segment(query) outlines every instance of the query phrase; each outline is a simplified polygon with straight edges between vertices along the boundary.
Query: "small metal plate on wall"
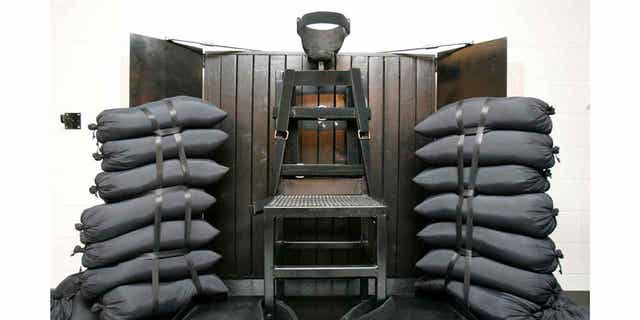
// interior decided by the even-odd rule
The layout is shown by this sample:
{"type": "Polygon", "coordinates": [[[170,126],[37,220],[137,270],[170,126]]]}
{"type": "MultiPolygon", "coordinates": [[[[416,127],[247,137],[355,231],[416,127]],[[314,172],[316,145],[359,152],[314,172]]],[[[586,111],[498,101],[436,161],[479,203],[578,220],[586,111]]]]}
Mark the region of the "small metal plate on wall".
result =
{"type": "Polygon", "coordinates": [[[80,129],[81,127],[81,113],[65,113],[60,115],[60,120],[64,125],[66,130],[67,129],[80,129]]]}

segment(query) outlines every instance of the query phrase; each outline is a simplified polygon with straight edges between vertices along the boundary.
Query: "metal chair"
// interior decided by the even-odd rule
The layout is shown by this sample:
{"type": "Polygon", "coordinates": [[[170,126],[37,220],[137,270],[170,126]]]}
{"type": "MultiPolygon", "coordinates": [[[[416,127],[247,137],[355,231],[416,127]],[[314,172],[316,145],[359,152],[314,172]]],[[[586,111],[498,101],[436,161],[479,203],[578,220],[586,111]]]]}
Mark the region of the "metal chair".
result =
{"type": "Polygon", "coordinates": [[[273,171],[272,197],[255,204],[251,209],[256,213],[263,212],[265,216],[264,233],[264,271],[265,307],[272,317],[276,293],[276,282],[281,283],[281,279],[306,278],[344,278],[360,279],[360,290],[362,295],[368,295],[368,278],[374,278],[376,282],[376,297],[379,302],[386,300],[386,253],[387,239],[386,206],[367,195],[370,155],[369,112],[363,91],[360,70],[352,69],[348,71],[300,71],[286,70],[283,77],[281,95],[276,113],[275,152],[273,171]],[[276,238],[277,219],[300,218],[354,218],[362,218],[362,226],[371,220],[376,226],[376,258],[374,263],[359,265],[278,265],[274,259],[277,250],[342,249],[351,249],[367,247],[371,244],[368,238],[354,241],[286,241],[276,238]],[[351,131],[359,142],[361,163],[333,164],[284,164],[284,153],[291,130],[295,132],[298,120],[320,120],[342,120],[355,127],[351,131]],[[348,86],[347,94],[353,104],[352,108],[347,102],[347,108],[303,107],[292,106],[295,85],[314,86],[348,86]],[[321,187],[314,187],[312,182],[322,181],[321,187]],[[312,180],[305,177],[325,177],[325,179],[312,180]],[[302,176],[306,179],[295,179],[302,176]]]}

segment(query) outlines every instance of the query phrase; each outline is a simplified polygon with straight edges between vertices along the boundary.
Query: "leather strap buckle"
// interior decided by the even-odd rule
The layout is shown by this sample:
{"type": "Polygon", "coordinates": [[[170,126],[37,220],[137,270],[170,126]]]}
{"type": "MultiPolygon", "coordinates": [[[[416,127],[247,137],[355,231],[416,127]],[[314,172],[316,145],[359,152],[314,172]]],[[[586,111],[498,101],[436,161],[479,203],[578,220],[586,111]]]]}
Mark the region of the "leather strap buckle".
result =
{"type": "Polygon", "coordinates": [[[289,131],[287,130],[282,131],[276,130],[274,132],[274,139],[287,140],[288,140],[289,135],[289,131]]]}
{"type": "Polygon", "coordinates": [[[369,140],[371,139],[370,132],[368,131],[363,131],[359,130],[357,131],[358,139],[363,140],[369,140]]]}
{"type": "MultiPolygon", "coordinates": [[[[322,122],[327,120],[327,118],[317,118],[318,123],[322,122]]],[[[323,105],[319,105],[318,108],[327,108],[327,106],[323,105]]]]}

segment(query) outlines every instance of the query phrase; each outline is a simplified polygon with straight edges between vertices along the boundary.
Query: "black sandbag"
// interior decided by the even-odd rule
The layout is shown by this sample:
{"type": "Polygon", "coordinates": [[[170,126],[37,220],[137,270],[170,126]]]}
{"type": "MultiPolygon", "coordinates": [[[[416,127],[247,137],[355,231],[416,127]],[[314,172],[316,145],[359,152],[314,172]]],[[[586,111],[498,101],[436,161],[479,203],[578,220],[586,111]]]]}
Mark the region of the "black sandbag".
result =
{"type": "Polygon", "coordinates": [[[141,167],[124,171],[112,172],[101,172],[95,178],[95,187],[90,191],[97,191],[101,198],[108,202],[120,201],[126,199],[138,196],[149,191],[162,187],[169,187],[179,185],[186,185],[194,187],[204,187],[214,183],[224,176],[229,168],[218,164],[214,160],[196,159],[191,159],[187,160],[187,164],[190,176],[189,180],[183,173],[178,159],[163,161],[163,186],[158,185],[156,164],[151,164],[141,167]]]}
{"type": "MultiPolygon", "coordinates": [[[[545,173],[532,168],[518,165],[502,165],[498,166],[479,167],[478,171],[475,190],[477,194],[500,195],[513,195],[517,194],[546,192],[550,186],[545,173]]],[[[454,165],[450,167],[433,168],[425,169],[414,178],[413,182],[419,185],[430,193],[436,193],[457,192],[458,186],[458,178],[457,169],[454,165]]],[[[464,170],[464,181],[468,183],[470,168],[467,166],[464,170]]]]}
{"type": "Polygon", "coordinates": [[[70,320],[99,320],[99,315],[91,311],[91,300],[87,299],[83,294],[79,293],[75,295],[73,300],[72,315],[70,320]]]}
{"type": "MultiPolygon", "coordinates": [[[[81,216],[81,223],[75,227],[80,231],[81,243],[92,243],[107,240],[153,223],[156,205],[155,200],[156,196],[153,192],[143,196],[114,203],[98,205],[84,210],[81,216]]],[[[162,202],[160,208],[162,221],[184,219],[185,213],[186,197],[185,199],[186,188],[178,187],[162,189],[162,202]]],[[[204,191],[199,189],[187,189],[191,195],[190,201],[193,215],[201,213],[215,202],[215,198],[204,191]]]]}
{"type": "MultiPolygon", "coordinates": [[[[108,266],[123,261],[134,258],[144,253],[153,251],[154,235],[154,226],[152,225],[125,234],[109,240],[86,245],[84,249],[80,249],[79,252],[83,252],[82,263],[86,268],[98,268],[108,266]]],[[[184,236],[185,222],[179,221],[161,222],[161,229],[160,250],[172,250],[186,247],[184,241],[184,236]]],[[[218,235],[219,231],[212,226],[208,222],[201,220],[193,220],[191,227],[191,234],[189,244],[189,248],[198,248],[203,246],[210,242],[218,235]]]]}
{"type": "MultiPolygon", "coordinates": [[[[550,273],[554,271],[558,264],[558,254],[554,242],[549,238],[541,239],[474,226],[473,231],[473,248],[478,254],[512,266],[536,272],[550,273]]],[[[418,237],[422,240],[431,248],[442,248],[453,249],[456,245],[456,223],[441,222],[429,225],[418,233],[418,237]]],[[[466,239],[466,230],[463,224],[462,239],[466,239]]]]}
{"type": "MultiPolygon", "coordinates": [[[[555,155],[560,150],[554,147],[552,138],[548,135],[534,132],[516,131],[491,131],[484,134],[482,143],[479,149],[479,166],[490,166],[510,164],[522,165],[540,169],[551,168],[555,163],[555,155]]],[[[435,140],[416,151],[416,156],[423,160],[429,167],[456,166],[458,162],[457,147],[459,136],[453,135],[435,140]]],[[[464,141],[464,160],[466,165],[470,165],[476,142],[476,135],[466,135],[464,141]]]]}
{"type": "MultiPolygon", "coordinates": [[[[523,298],[507,293],[502,292],[479,286],[471,285],[469,289],[469,310],[480,320],[585,320],[589,319],[589,313],[587,309],[579,306],[574,303],[563,294],[559,294],[553,304],[548,307],[544,307],[523,298]]],[[[442,278],[417,281],[416,286],[419,290],[434,293],[446,292],[461,306],[465,305],[464,298],[463,283],[456,281],[450,281],[445,288],[445,282],[442,278]]]]}
{"type": "Polygon", "coordinates": [[[159,128],[168,128],[173,126],[167,106],[167,100],[171,101],[176,110],[177,124],[181,129],[194,128],[210,128],[222,120],[227,116],[226,112],[207,102],[201,99],[187,96],[177,96],[174,97],[151,102],[135,107],[110,109],[102,111],[96,118],[97,131],[96,136],[99,142],[103,143],[108,141],[133,138],[153,135],[154,129],[151,122],[142,110],[145,106],[157,121],[159,128]]]}
{"type": "MultiPolygon", "coordinates": [[[[151,282],[151,278],[154,262],[152,259],[132,259],[109,267],[93,269],[87,269],[81,276],[82,282],[80,290],[85,297],[94,299],[114,288],[122,285],[140,282],[151,282]]],[[[188,265],[186,259],[190,259],[194,268],[199,274],[210,270],[221,257],[220,255],[212,251],[206,250],[197,250],[190,252],[184,256],[176,256],[159,259],[159,271],[160,281],[168,281],[186,278],[190,276],[190,270],[188,265]]]]}
{"type": "MultiPolygon", "coordinates": [[[[485,128],[492,130],[510,130],[529,131],[549,134],[552,129],[552,122],[549,116],[554,113],[553,108],[543,101],[535,98],[525,97],[490,97],[488,102],[489,108],[486,119],[485,128]]],[[[456,121],[456,107],[457,101],[444,106],[421,122],[415,127],[415,131],[425,136],[435,138],[458,134],[459,130],[456,121]]],[[[462,100],[463,118],[463,127],[468,128],[478,127],[481,112],[485,97],[479,97],[462,100]]]]}
{"type": "MultiPolygon", "coordinates": [[[[546,237],[553,232],[557,224],[556,220],[557,210],[553,208],[553,202],[550,196],[544,193],[532,193],[510,196],[500,196],[478,195],[473,198],[473,224],[498,230],[536,237],[546,237]]],[[[451,221],[456,221],[456,209],[459,196],[453,193],[447,193],[430,196],[413,209],[420,215],[434,222],[451,221]]]]}
{"type": "MultiPolygon", "coordinates": [[[[509,266],[481,256],[471,257],[471,283],[482,286],[513,294],[539,304],[548,306],[552,304],[556,295],[560,292],[561,288],[553,274],[547,273],[537,273],[509,266]]],[[[447,268],[456,251],[439,249],[431,251],[415,264],[431,278],[444,278],[447,273],[447,268]]],[[[450,278],[459,281],[463,281],[465,266],[465,257],[458,257],[455,266],[451,269],[450,278]]]]}
{"type": "MultiPolygon", "coordinates": [[[[175,313],[190,302],[198,293],[191,278],[181,280],[172,282],[162,282],[159,287],[158,302],[158,312],[153,316],[153,292],[151,283],[145,283],[125,285],[116,288],[103,295],[98,302],[93,305],[92,311],[100,311],[100,320],[116,320],[139,319],[154,316],[154,318],[171,315],[175,313]]],[[[202,286],[202,295],[208,296],[225,295],[229,291],[222,281],[218,276],[210,274],[199,276],[199,280],[202,286]]]]}
{"type": "MultiPolygon", "coordinates": [[[[156,158],[155,136],[147,136],[147,137],[110,141],[103,144],[100,149],[102,154],[97,159],[102,161],[101,166],[104,171],[117,171],[130,169],[155,162],[156,158]]],[[[212,152],[222,145],[228,137],[226,133],[220,130],[214,129],[191,129],[181,133],[183,146],[185,153],[188,158],[210,158],[215,154],[212,152]]],[[[174,135],[162,136],[162,144],[163,156],[165,160],[178,158],[178,146],[174,135]]]]}
{"type": "Polygon", "coordinates": [[[76,273],[66,277],[54,288],[50,290],[50,316],[51,320],[68,320],[71,318],[73,310],[73,300],[79,291],[81,284],[81,273],[76,273]]]}

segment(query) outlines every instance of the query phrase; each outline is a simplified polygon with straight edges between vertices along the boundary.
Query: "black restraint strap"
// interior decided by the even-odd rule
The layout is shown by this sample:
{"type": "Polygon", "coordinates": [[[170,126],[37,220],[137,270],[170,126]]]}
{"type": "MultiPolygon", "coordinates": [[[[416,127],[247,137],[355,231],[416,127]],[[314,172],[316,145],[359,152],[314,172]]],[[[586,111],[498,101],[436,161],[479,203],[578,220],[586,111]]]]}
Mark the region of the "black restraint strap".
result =
{"type": "MultiPolygon", "coordinates": [[[[156,181],[157,188],[161,188],[163,185],[163,155],[162,140],[162,136],[156,135],[154,142],[155,148],[156,177],[156,181]]],[[[158,123],[156,117],[145,107],[140,107],[150,121],[152,125],[152,130],[157,131],[158,129],[158,123]]]]}
{"type": "Polygon", "coordinates": [[[463,245],[462,240],[462,213],[464,201],[464,197],[462,195],[464,192],[464,143],[465,135],[462,114],[462,101],[459,101],[456,105],[456,111],[455,115],[457,124],[459,131],[459,137],[457,145],[457,170],[458,196],[459,194],[456,210],[456,250],[461,250],[463,245]]]}
{"type": "Polygon", "coordinates": [[[184,195],[185,199],[185,203],[184,238],[184,257],[188,267],[191,277],[193,283],[197,291],[200,295],[202,292],[202,286],[199,279],[198,274],[191,259],[186,255],[191,251],[190,242],[191,237],[192,215],[192,196],[190,190],[186,186],[184,195]]]}
{"type": "Polygon", "coordinates": [[[173,135],[178,149],[178,153],[180,162],[181,170],[183,174],[184,178],[184,184],[189,185],[191,181],[191,178],[188,165],[186,154],[181,133],[177,133],[173,135]]]}
{"type": "MultiPolygon", "coordinates": [[[[182,151],[181,155],[181,164],[183,167],[183,172],[186,176],[188,172],[188,167],[185,172],[186,157],[183,158],[184,151],[182,147],[180,129],[177,125],[177,113],[170,99],[165,100],[172,123],[172,127],[167,129],[160,129],[156,117],[145,107],[141,108],[149,120],[156,135],[154,142],[155,148],[155,155],[157,187],[155,191],[154,228],[154,239],[152,259],[153,259],[152,280],[152,287],[153,305],[152,314],[157,314],[159,310],[159,290],[160,280],[159,273],[160,265],[159,260],[167,255],[161,253],[161,249],[160,245],[161,239],[161,234],[162,212],[161,208],[163,200],[161,188],[164,184],[163,178],[164,174],[163,151],[162,142],[163,136],[170,134],[174,134],[178,148],[182,151]]],[[[190,220],[189,222],[189,230],[190,228],[190,220]]]]}
{"type": "Polygon", "coordinates": [[[478,171],[480,149],[485,131],[486,118],[489,108],[488,101],[488,97],[483,103],[479,121],[475,134],[476,139],[474,144],[469,172],[469,181],[465,184],[464,177],[464,141],[465,135],[469,134],[469,130],[464,127],[462,103],[456,104],[456,121],[459,131],[459,137],[457,145],[457,155],[458,193],[459,195],[456,210],[456,248],[457,252],[451,258],[447,267],[447,272],[445,276],[445,288],[448,283],[451,273],[460,255],[464,256],[465,264],[463,284],[464,282],[464,298],[465,304],[469,305],[469,292],[471,276],[471,259],[475,254],[473,250],[473,214],[474,216],[473,201],[478,171]],[[465,225],[466,227],[464,241],[462,235],[463,210],[466,203],[466,210],[465,225]]]}
{"type": "Polygon", "coordinates": [[[277,191],[280,180],[281,169],[284,158],[286,144],[289,134],[288,128],[289,124],[290,110],[295,84],[295,70],[286,70],[284,74],[282,94],[280,100],[276,122],[276,131],[274,132],[275,146],[274,171],[273,173],[274,179],[272,187],[272,194],[275,195],[277,191]]]}
{"type": "Polygon", "coordinates": [[[154,199],[155,203],[154,214],[154,235],[153,256],[152,283],[153,307],[152,314],[157,314],[159,307],[159,256],[160,252],[161,228],[161,219],[162,221],[161,212],[162,212],[161,208],[163,200],[162,195],[162,191],[159,189],[155,189],[155,195],[156,195],[154,199]]]}
{"type": "Polygon", "coordinates": [[[444,290],[446,291],[447,286],[450,281],[450,276],[460,256],[457,252],[454,252],[454,253],[451,257],[448,263],[446,271],[445,276],[444,290]]]}

